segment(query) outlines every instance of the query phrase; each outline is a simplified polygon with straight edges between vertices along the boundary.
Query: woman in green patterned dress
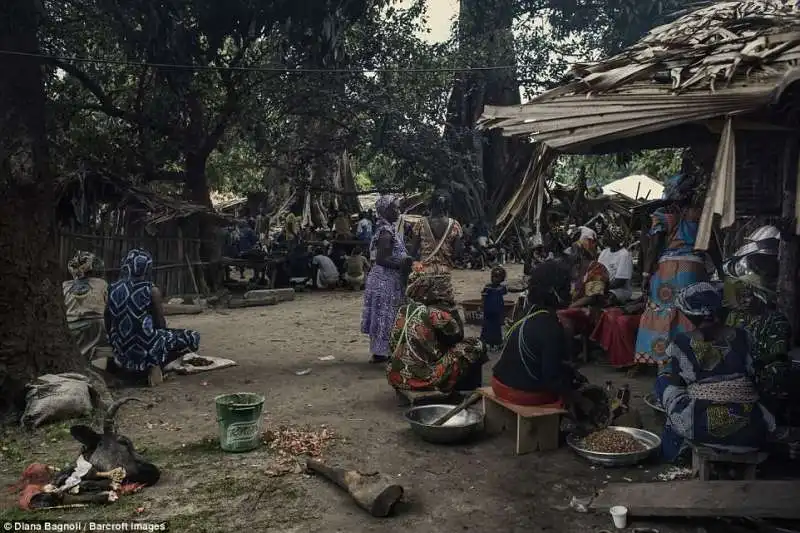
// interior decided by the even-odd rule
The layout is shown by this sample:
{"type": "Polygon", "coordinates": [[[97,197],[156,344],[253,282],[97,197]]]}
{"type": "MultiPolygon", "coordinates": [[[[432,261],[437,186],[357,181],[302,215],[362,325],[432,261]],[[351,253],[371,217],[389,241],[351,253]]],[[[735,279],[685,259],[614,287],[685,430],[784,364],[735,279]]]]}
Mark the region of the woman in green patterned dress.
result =
{"type": "Polygon", "coordinates": [[[415,263],[410,274],[406,294],[408,302],[399,309],[390,338],[390,359],[387,365],[387,379],[395,389],[402,390],[450,392],[454,390],[471,390],[480,385],[480,370],[486,360],[486,348],[478,338],[465,338],[463,324],[456,310],[450,271],[426,269],[421,263],[415,263]]]}

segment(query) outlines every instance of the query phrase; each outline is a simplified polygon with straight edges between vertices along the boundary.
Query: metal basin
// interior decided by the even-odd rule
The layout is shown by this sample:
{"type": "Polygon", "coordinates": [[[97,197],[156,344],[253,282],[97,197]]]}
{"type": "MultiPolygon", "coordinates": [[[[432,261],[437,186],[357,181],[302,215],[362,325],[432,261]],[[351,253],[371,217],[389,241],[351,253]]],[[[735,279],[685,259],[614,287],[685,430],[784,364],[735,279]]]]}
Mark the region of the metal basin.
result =
{"type": "Polygon", "coordinates": [[[646,405],[647,405],[652,409],[657,412],[664,414],[666,413],[665,409],[663,408],[652,393],[648,393],[650,394],[645,395],[643,399],[646,405]]]}
{"type": "Polygon", "coordinates": [[[572,433],[566,438],[567,443],[577,454],[591,462],[603,466],[615,467],[624,466],[633,466],[647,459],[653,452],[659,448],[661,444],[661,440],[659,436],[651,432],[645,430],[627,427],[615,426],[609,426],[608,429],[620,431],[630,434],[645,446],[645,450],[629,453],[613,453],[597,452],[585,449],[582,446],[581,438],[572,433]]]}
{"type": "Polygon", "coordinates": [[[430,423],[454,408],[454,405],[435,404],[415,407],[407,411],[404,415],[412,430],[424,440],[428,442],[440,444],[448,444],[462,442],[479,431],[483,420],[483,413],[471,409],[467,409],[459,413],[441,426],[431,426],[430,423]]]}

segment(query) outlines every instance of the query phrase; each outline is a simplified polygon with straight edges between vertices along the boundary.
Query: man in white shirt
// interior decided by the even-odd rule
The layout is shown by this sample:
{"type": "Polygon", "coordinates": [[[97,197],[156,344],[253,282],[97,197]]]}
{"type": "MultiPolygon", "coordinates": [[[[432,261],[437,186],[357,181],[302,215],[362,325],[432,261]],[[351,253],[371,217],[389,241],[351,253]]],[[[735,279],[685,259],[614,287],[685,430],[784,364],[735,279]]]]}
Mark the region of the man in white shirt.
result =
{"type": "Polygon", "coordinates": [[[632,294],[632,284],[633,262],[631,253],[622,245],[623,233],[621,228],[613,227],[609,229],[607,236],[610,245],[601,252],[598,261],[607,268],[610,278],[610,292],[612,304],[619,305],[630,301],[632,294]]]}
{"type": "Polygon", "coordinates": [[[312,259],[312,264],[315,268],[316,272],[316,287],[322,289],[332,289],[337,287],[340,279],[340,273],[331,258],[318,252],[312,259]]]}

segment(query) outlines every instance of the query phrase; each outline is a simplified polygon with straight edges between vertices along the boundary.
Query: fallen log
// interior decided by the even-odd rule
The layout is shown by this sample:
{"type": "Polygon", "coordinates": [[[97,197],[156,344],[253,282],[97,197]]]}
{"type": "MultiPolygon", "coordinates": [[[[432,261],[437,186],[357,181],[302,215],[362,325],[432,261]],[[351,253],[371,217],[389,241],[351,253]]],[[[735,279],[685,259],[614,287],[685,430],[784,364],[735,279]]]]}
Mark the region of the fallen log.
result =
{"type": "Polygon", "coordinates": [[[260,289],[247,291],[244,295],[244,300],[259,300],[270,297],[276,297],[280,302],[291,301],[295,299],[295,290],[291,288],[283,288],[281,289],[260,289]]]}
{"type": "Polygon", "coordinates": [[[390,515],[394,507],[402,498],[404,491],[403,487],[395,483],[390,476],[378,473],[364,474],[357,471],[328,466],[318,461],[310,459],[307,462],[307,469],[323,476],[345,490],[355,500],[358,505],[369,512],[374,517],[386,517],[390,515]]]}
{"type": "Polygon", "coordinates": [[[206,308],[205,306],[184,304],[171,304],[167,303],[163,305],[165,316],[180,315],[192,315],[201,314],[206,308]]]}
{"type": "Polygon", "coordinates": [[[240,308],[244,308],[266,306],[277,305],[279,302],[278,298],[274,297],[266,297],[261,299],[241,300],[233,300],[233,299],[228,302],[228,308],[235,309],[240,308]]]}

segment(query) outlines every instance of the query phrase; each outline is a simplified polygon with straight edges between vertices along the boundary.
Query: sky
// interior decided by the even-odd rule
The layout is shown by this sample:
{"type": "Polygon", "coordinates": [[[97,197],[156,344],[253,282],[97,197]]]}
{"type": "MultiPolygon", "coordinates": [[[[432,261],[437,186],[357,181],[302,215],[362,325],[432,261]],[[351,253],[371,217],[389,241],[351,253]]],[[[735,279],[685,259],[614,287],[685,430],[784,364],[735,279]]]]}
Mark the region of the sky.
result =
{"type": "MultiPolygon", "coordinates": [[[[422,37],[431,42],[442,42],[448,39],[450,35],[451,24],[458,11],[459,0],[429,0],[427,12],[428,24],[430,32],[422,37]]],[[[411,0],[402,0],[400,4],[402,7],[406,7],[412,3],[411,0]]]]}

